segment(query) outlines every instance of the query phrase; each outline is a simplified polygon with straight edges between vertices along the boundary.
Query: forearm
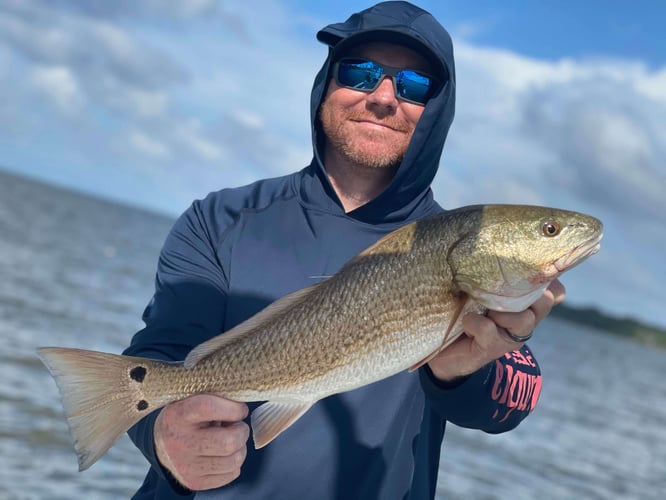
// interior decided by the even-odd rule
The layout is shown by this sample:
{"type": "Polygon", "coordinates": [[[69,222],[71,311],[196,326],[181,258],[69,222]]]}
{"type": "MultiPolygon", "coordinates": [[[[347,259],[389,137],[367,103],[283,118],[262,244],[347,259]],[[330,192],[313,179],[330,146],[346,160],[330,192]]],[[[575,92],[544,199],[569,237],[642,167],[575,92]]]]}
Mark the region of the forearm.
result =
{"type": "Polygon", "coordinates": [[[428,367],[424,367],[420,373],[422,386],[433,407],[443,419],[463,427],[479,429],[492,433],[505,432],[517,426],[533,409],[536,404],[541,388],[541,377],[539,367],[527,347],[523,346],[521,350],[509,353],[483,367],[467,377],[457,381],[441,383],[432,373],[428,367]]]}

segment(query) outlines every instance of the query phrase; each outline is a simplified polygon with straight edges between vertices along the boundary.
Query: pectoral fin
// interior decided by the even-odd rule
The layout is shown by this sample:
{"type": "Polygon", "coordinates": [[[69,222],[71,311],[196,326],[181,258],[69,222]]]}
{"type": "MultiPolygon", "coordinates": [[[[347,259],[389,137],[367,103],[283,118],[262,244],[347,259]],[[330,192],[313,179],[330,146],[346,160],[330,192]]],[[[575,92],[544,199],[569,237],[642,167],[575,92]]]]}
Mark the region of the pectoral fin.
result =
{"type": "Polygon", "coordinates": [[[469,301],[469,296],[465,293],[459,301],[450,321],[441,344],[438,348],[423,359],[411,366],[407,371],[412,372],[423,366],[435,357],[454,340],[449,338],[453,328],[456,323],[461,316],[462,313],[469,301]]]}
{"type": "Polygon", "coordinates": [[[296,403],[274,402],[269,401],[261,405],[252,412],[251,419],[251,423],[255,448],[258,449],[268,444],[297,420],[312,406],[313,402],[301,403],[296,403]]]}

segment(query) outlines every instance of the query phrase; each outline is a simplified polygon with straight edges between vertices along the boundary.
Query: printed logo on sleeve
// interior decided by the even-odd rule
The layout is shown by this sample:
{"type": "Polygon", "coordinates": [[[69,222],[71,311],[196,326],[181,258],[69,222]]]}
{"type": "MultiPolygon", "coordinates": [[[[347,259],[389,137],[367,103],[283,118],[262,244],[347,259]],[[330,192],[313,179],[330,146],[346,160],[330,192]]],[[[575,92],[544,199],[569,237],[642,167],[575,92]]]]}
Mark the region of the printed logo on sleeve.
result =
{"type": "Polygon", "coordinates": [[[536,365],[529,350],[525,349],[525,353],[518,350],[503,355],[510,363],[504,363],[499,360],[495,361],[495,379],[491,394],[493,400],[503,407],[495,411],[492,419],[499,419],[501,423],[506,420],[514,410],[527,411],[532,411],[536,405],[541,391],[542,383],[541,375],[537,373],[536,365]]]}

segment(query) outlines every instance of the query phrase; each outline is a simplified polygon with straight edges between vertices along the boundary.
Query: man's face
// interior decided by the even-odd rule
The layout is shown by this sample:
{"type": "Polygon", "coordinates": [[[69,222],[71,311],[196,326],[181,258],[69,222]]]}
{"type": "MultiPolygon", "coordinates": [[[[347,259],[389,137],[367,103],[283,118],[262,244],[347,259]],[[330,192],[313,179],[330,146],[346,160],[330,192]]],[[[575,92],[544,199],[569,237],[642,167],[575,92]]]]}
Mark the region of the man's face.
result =
{"type": "MultiPolygon", "coordinates": [[[[424,106],[400,100],[395,95],[391,77],[383,79],[377,88],[370,93],[338,86],[335,79],[331,79],[320,112],[320,118],[327,141],[326,148],[333,148],[335,153],[359,166],[369,168],[384,168],[397,166],[404,156],[424,106]]],[[[366,58],[382,64],[403,69],[411,69],[433,74],[432,67],[423,56],[412,50],[403,46],[384,42],[373,42],[354,47],[346,56],[366,58]]]]}

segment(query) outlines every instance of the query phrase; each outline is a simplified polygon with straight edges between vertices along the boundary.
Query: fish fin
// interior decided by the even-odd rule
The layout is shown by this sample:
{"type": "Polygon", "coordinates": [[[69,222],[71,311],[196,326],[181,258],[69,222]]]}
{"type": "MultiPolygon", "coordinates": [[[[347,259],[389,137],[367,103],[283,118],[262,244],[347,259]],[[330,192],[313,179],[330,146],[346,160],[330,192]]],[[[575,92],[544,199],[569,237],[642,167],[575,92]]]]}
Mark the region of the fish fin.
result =
{"type": "Polygon", "coordinates": [[[433,359],[458,337],[450,338],[450,336],[454,326],[461,316],[463,311],[470,300],[470,296],[463,292],[461,299],[458,302],[457,306],[453,314],[446,331],[441,344],[437,349],[421,360],[410,367],[407,371],[412,372],[423,366],[433,359]]]}
{"type": "Polygon", "coordinates": [[[191,350],[184,361],[185,368],[191,368],[205,358],[239,339],[251,334],[251,332],[265,323],[271,321],[274,317],[290,307],[311,293],[321,283],[317,283],[296,291],[281,298],[270,304],[253,316],[233,328],[210,339],[198,345],[191,350]]]}
{"type": "Polygon", "coordinates": [[[368,256],[375,255],[398,254],[405,254],[410,252],[413,246],[416,232],[419,221],[415,221],[404,225],[382,237],[350,260],[350,263],[363,259],[368,256]]]}
{"type": "Polygon", "coordinates": [[[418,369],[426,364],[442,351],[443,347],[441,345],[437,349],[427,356],[418,362],[413,365],[409,367],[408,372],[412,372],[418,369]]]}
{"type": "Polygon", "coordinates": [[[269,443],[290,426],[297,420],[312,406],[313,402],[301,403],[296,403],[272,401],[268,401],[257,408],[252,412],[251,419],[251,423],[255,448],[258,449],[263,447],[269,443]]]}
{"type": "Polygon", "coordinates": [[[464,292],[461,292],[457,307],[453,315],[443,339],[442,346],[440,350],[449,344],[447,342],[452,331],[454,326],[461,317],[463,312],[468,304],[471,304],[471,296],[464,292]]]}
{"type": "Polygon", "coordinates": [[[75,349],[61,348],[40,348],[37,353],[54,378],[59,389],[70,432],[77,455],[80,471],[85,470],[95,463],[114,443],[119,436],[125,432],[143,417],[167,403],[155,403],[144,396],[142,387],[144,380],[149,378],[151,372],[160,362],[147,359],[75,349]]]}

